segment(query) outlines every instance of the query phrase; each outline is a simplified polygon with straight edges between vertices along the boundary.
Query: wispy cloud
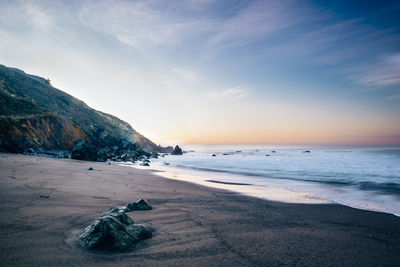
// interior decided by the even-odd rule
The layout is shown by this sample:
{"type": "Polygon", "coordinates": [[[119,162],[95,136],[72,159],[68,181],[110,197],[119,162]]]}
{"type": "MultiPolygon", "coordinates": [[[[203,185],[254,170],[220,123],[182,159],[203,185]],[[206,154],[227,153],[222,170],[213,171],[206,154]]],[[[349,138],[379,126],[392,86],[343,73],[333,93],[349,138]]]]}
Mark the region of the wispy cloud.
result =
{"type": "MultiPolygon", "coordinates": [[[[129,45],[138,46],[143,42],[147,42],[164,45],[171,45],[176,44],[191,35],[205,30],[209,30],[213,28],[213,21],[201,18],[195,18],[188,19],[184,16],[185,12],[188,8],[188,3],[183,1],[181,5],[166,8],[161,6],[154,5],[153,1],[106,0],[100,1],[87,0],[79,12],[80,21],[85,25],[92,28],[97,31],[105,32],[115,37],[120,41],[129,45]]],[[[199,6],[199,3],[193,3],[189,7],[199,6]]]]}
{"type": "Polygon", "coordinates": [[[348,74],[350,80],[361,88],[358,90],[365,91],[369,91],[380,92],[386,95],[385,99],[390,100],[400,100],[400,54],[396,53],[384,57],[374,61],[370,63],[359,66],[351,66],[343,71],[348,74]]]}
{"type": "Polygon", "coordinates": [[[267,1],[257,0],[255,1],[249,1],[246,6],[238,10],[234,15],[223,19],[218,26],[217,33],[212,36],[207,43],[207,47],[229,47],[233,46],[251,44],[259,40],[265,39],[273,34],[296,25],[307,20],[314,20],[315,16],[314,10],[307,9],[303,3],[302,7],[297,1],[291,0],[273,0],[267,1]]]}
{"type": "Polygon", "coordinates": [[[6,1],[0,3],[0,9],[2,10],[2,14],[0,17],[0,23],[4,25],[11,23],[13,23],[12,27],[18,27],[18,24],[23,24],[35,27],[37,31],[38,30],[48,31],[52,27],[55,22],[49,12],[39,4],[33,2],[25,1],[17,1],[12,2],[6,1]]]}
{"type": "Polygon", "coordinates": [[[178,75],[182,80],[190,82],[193,82],[197,80],[198,76],[195,72],[187,69],[178,68],[174,67],[173,69],[172,67],[172,71],[178,75]]]}
{"type": "Polygon", "coordinates": [[[212,99],[240,99],[245,98],[249,96],[249,91],[240,87],[234,87],[224,90],[216,91],[218,90],[208,91],[206,94],[206,96],[212,99]]]}
{"type": "Polygon", "coordinates": [[[400,93],[396,94],[393,95],[388,97],[387,100],[400,100],[400,93]]]}
{"type": "Polygon", "coordinates": [[[369,67],[369,70],[367,70],[367,75],[363,76],[364,77],[359,77],[359,81],[364,84],[374,86],[385,86],[400,85],[400,54],[396,54],[390,56],[379,62],[369,67]]]}

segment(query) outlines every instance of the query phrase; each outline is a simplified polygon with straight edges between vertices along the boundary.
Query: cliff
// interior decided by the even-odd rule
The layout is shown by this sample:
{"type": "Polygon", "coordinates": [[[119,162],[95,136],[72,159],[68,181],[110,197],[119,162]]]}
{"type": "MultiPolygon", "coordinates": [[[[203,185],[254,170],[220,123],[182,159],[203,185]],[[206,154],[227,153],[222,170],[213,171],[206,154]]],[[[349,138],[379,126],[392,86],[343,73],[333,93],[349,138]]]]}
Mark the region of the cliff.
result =
{"type": "Polygon", "coordinates": [[[27,74],[21,70],[0,65],[0,149],[4,151],[18,152],[31,148],[39,148],[51,150],[71,150],[73,142],[79,139],[84,139],[99,149],[114,147],[122,148],[133,144],[148,152],[160,152],[164,149],[157,145],[136,131],[127,123],[114,116],[92,109],[83,102],[64,92],[53,87],[48,80],[37,76],[27,74]]]}

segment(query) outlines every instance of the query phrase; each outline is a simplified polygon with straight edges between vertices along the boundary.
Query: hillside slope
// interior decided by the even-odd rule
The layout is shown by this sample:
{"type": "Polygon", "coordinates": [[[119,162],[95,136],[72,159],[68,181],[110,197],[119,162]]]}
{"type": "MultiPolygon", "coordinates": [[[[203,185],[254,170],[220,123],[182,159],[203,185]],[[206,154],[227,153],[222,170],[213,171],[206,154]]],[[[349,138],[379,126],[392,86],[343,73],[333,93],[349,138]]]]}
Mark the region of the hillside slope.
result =
{"type": "Polygon", "coordinates": [[[16,145],[18,150],[28,147],[49,149],[54,150],[61,149],[70,150],[73,142],[77,139],[85,139],[99,149],[116,146],[121,147],[134,144],[149,152],[160,152],[162,148],[137,132],[127,123],[114,116],[92,109],[83,102],[64,92],[51,86],[49,81],[40,77],[27,74],[21,70],[0,65],[0,147],[7,151],[14,152],[9,146],[16,145]]]}

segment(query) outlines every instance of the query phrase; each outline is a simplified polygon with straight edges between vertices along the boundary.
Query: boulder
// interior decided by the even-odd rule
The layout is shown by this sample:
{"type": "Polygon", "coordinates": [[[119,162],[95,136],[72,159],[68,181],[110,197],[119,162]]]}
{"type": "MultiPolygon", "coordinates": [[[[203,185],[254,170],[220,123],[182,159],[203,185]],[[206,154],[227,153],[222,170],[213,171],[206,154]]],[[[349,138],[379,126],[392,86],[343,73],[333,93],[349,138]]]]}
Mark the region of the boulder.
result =
{"type": "Polygon", "coordinates": [[[103,150],[99,151],[98,150],[97,157],[97,161],[100,162],[106,162],[107,160],[107,155],[105,151],[103,150]]]}
{"type": "Polygon", "coordinates": [[[125,211],[117,208],[114,208],[104,214],[87,227],[84,230],[78,237],[85,245],[85,246],[90,249],[112,251],[122,251],[128,249],[138,242],[152,236],[152,232],[149,228],[139,224],[134,224],[131,218],[126,215],[125,211]]]}
{"type": "Polygon", "coordinates": [[[74,147],[71,156],[72,159],[84,160],[89,161],[96,161],[97,159],[97,151],[95,147],[84,140],[79,140],[74,143],[74,147]]]}
{"type": "Polygon", "coordinates": [[[130,203],[132,202],[130,202],[125,205],[127,206],[120,208],[126,212],[129,212],[137,210],[151,210],[152,208],[152,206],[147,203],[144,199],[141,199],[136,202],[130,203]]]}
{"type": "Polygon", "coordinates": [[[171,155],[182,155],[183,153],[181,148],[180,148],[177,144],[171,153],[171,155]]]}

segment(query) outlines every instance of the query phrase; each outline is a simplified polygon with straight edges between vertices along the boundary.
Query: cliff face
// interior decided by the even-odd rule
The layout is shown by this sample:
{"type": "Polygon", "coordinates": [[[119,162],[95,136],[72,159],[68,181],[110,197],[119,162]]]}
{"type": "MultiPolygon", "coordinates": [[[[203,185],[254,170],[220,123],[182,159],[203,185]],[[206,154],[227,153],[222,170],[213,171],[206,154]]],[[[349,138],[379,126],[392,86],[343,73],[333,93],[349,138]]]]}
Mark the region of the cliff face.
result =
{"type": "Polygon", "coordinates": [[[79,127],[66,120],[59,116],[53,115],[36,115],[38,116],[16,117],[6,117],[0,118],[0,135],[2,138],[0,141],[0,148],[6,151],[13,152],[22,152],[27,148],[51,150],[72,150],[74,141],[78,139],[88,139],[79,127]]]}
{"type": "Polygon", "coordinates": [[[92,109],[83,102],[51,86],[49,81],[40,77],[27,74],[20,70],[0,65],[0,147],[4,150],[12,152],[28,147],[54,150],[61,149],[70,150],[74,141],[78,139],[85,139],[99,149],[116,146],[121,147],[134,144],[149,152],[158,152],[163,149],[137,132],[127,123],[114,116],[92,109]],[[15,144],[14,148],[10,149],[15,144]]]}

